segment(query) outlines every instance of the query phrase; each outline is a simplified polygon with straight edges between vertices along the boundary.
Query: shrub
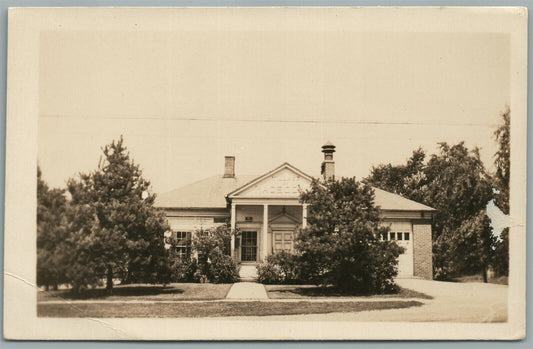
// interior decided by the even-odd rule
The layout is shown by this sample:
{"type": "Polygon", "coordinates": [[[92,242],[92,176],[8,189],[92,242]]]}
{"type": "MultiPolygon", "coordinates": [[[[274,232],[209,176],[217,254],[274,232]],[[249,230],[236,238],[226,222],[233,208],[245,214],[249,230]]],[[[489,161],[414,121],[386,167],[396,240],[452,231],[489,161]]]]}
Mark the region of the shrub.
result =
{"type": "Polygon", "coordinates": [[[227,226],[222,226],[211,230],[200,230],[192,234],[192,240],[191,253],[194,257],[184,260],[178,259],[180,258],[171,252],[175,249],[176,239],[169,239],[171,245],[174,245],[170,251],[171,258],[175,260],[172,267],[172,279],[176,282],[198,282],[203,283],[207,282],[218,283],[232,283],[237,281],[239,277],[237,266],[229,255],[230,251],[229,249],[231,238],[231,233],[227,226]]]}
{"type": "Polygon", "coordinates": [[[272,263],[267,260],[258,264],[257,267],[258,274],[257,281],[263,284],[283,284],[284,276],[281,269],[278,265],[272,263]]]}
{"type": "Polygon", "coordinates": [[[197,264],[195,259],[189,259],[183,258],[185,259],[176,259],[171,268],[171,273],[172,271],[171,277],[173,282],[193,282],[195,273],[197,268],[197,264]]]}
{"type": "Polygon", "coordinates": [[[260,283],[271,284],[292,284],[305,283],[309,278],[307,277],[298,255],[282,251],[268,256],[265,262],[260,263],[257,267],[258,273],[258,280],[260,283]]]}
{"type": "Polygon", "coordinates": [[[379,241],[374,247],[370,252],[368,268],[370,269],[368,284],[369,283],[368,288],[363,291],[377,293],[381,294],[386,293],[394,293],[399,291],[399,287],[393,282],[393,278],[397,275],[398,271],[397,266],[397,260],[399,255],[404,252],[404,248],[399,246],[393,241],[379,241]]]}
{"type": "Polygon", "coordinates": [[[216,249],[210,255],[209,270],[207,275],[210,282],[217,283],[232,283],[238,281],[239,275],[236,265],[231,257],[220,252],[220,250],[216,249]]]}

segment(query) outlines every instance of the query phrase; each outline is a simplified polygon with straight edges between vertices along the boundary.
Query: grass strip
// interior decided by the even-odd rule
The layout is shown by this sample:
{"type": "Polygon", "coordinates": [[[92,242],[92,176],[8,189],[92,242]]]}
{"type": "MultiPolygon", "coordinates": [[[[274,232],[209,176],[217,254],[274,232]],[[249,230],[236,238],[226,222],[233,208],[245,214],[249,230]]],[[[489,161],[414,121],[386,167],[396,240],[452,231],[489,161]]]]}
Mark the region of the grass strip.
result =
{"type": "Polygon", "coordinates": [[[220,302],[198,303],[133,304],[129,303],[100,303],[96,302],[77,304],[37,304],[37,311],[38,317],[49,317],[72,318],[84,317],[105,318],[188,318],[213,317],[246,316],[290,315],[305,314],[322,314],[338,312],[348,313],[366,311],[407,308],[424,304],[416,301],[387,301],[365,302],[308,302],[304,301],[291,303],[267,302],[249,301],[251,302],[220,302]]]}

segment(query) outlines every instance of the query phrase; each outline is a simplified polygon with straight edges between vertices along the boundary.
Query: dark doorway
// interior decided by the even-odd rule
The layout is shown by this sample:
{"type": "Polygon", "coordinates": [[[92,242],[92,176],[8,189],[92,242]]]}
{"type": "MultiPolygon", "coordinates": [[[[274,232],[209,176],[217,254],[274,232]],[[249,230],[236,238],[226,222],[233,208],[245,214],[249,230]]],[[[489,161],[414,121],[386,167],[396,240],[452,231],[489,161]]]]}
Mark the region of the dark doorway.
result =
{"type": "Polygon", "coordinates": [[[255,262],[257,259],[257,231],[243,231],[241,237],[241,261],[246,262],[255,262]]]}

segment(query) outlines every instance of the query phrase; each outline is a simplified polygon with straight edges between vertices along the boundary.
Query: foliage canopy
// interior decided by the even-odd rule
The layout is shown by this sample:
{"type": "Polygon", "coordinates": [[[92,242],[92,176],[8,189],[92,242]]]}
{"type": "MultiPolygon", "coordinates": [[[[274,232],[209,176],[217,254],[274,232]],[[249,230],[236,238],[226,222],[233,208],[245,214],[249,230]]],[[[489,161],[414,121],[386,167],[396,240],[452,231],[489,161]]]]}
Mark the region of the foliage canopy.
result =
{"type": "Polygon", "coordinates": [[[373,168],[367,182],[382,189],[397,193],[409,199],[421,202],[436,209],[434,220],[433,234],[434,272],[436,278],[446,278],[455,274],[476,273],[480,272],[485,276],[490,265],[500,275],[508,273],[508,229],[504,230],[500,239],[495,239],[486,213],[487,204],[493,199],[498,207],[505,213],[509,214],[510,136],[510,110],[506,109],[502,114],[502,125],[493,133],[500,148],[495,155],[496,173],[490,174],[485,168],[477,148],[469,150],[462,141],[454,145],[439,143],[438,153],[432,155],[425,161],[426,155],[421,148],[416,149],[405,165],[380,165],[373,168]],[[492,187],[497,189],[494,194],[492,187]]]}
{"type": "Polygon", "coordinates": [[[301,201],[308,205],[308,223],[306,228],[301,230],[297,236],[295,246],[301,265],[309,279],[315,283],[325,285],[331,284],[346,292],[367,294],[393,292],[396,288],[392,278],[397,275],[397,258],[404,250],[394,242],[380,240],[381,235],[389,230],[381,225],[379,210],[374,204],[374,193],[371,186],[357,181],[353,178],[343,178],[339,180],[332,179],[323,183],[316,180],[312,182],[310,189],[301,194],[301,201]]]}

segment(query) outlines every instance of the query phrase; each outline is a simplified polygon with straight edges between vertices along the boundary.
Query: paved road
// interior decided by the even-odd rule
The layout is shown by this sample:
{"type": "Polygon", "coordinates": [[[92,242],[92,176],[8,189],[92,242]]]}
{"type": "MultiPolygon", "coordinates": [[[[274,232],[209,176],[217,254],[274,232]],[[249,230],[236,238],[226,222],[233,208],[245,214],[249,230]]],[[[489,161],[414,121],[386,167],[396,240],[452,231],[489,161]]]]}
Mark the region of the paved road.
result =
{"type": "Polygon", "coordinates": [[[460,283],[444,282],[416,279],[398,279],[397,282],[400,286],[421,292],[434,297],[430,300],[424,300],[424,306],[399,309],[360,312],[356,313],[340,313],[261,317],[265,320],[281,319],[288,320],[333,321],[416,321],[469,322],[501,322],[507,320],[507,295],[508,287],[503,285],[476,283],[460,283]]]}

